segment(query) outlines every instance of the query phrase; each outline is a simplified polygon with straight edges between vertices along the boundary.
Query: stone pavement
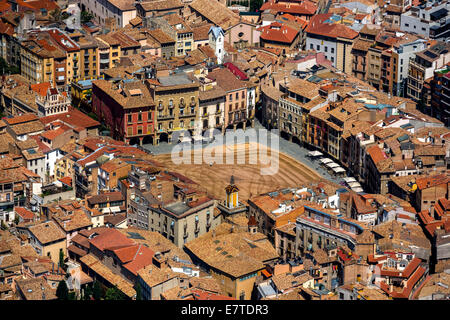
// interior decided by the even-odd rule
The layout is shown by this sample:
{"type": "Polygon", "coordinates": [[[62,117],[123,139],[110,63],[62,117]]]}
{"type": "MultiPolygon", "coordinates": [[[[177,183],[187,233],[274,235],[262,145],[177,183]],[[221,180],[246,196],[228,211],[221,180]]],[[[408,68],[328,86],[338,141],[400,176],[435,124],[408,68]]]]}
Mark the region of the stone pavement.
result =
{"type": "MultiPolygon", "coordinates": [[[[328,171],[321,166],[317,160],[313,160],[307,156],[309,151],[305,148],[297,144],[280,137],[279,142],[279,152],[284,153],[315,170],[324,178],[332,181],[338,183],[342,182],[342,178],[337,177],[328,173],[328,171]]],[[[175,144],[163,142],[156,146],[150,144],[144,145],[142,147],[150,151],[154,154],[163,154],[170,153],[175,144]]],[[[256,118],[254,130],[255,128],[258,133],[259,129],[266,130],[260,123],[256,118]]],[[[203,145],[207,147],[207,144],[203,145]]]]}

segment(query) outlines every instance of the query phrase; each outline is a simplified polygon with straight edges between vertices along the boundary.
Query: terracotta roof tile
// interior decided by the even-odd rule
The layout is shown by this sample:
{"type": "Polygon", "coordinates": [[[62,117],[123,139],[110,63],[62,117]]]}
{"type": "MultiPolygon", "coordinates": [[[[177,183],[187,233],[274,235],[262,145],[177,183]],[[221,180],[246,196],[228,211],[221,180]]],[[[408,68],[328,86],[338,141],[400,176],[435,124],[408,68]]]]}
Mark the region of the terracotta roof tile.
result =
{"type": "Polygon", "coordinates": [[[57,226],[55,222],[51,221],[43,223],[28,227],[29,230],[40,243],[45,244],[55,241],[65,241],[66,236],[62,230],[57,226]]]}
{"type": "Polygon", "coordinates": [[[342,24],[332,23],[325,23],[326,20],[330,18],[332,14],[318,14],[313,16],[310,21],[305,31],[307,33],[314,34],[331,37],[332,38],[339,38],[354,39],[358,36],[358,32],[357,32],[346,26],[342,24]]]}
{"type": "Polygon", "coordinates": [[[134,241],[128,238],[119,231],[115,229],[109,229],[101,233],[103,234],[98,235],[92,239],[89,240],[90,243],[96,247],[101,250],[107,249],[108,247],[129,246],[134,244],[134,241]]]}
{"type": "Polygon", "coordinates": [[[274,22],[267,26],[261,27],[257,29],[261,32],[260,38],[267,41],[272,41],[290,44],[294,41],[298,34],[298,30],[296,30],[284,24],[278,22],[274,22]]]}

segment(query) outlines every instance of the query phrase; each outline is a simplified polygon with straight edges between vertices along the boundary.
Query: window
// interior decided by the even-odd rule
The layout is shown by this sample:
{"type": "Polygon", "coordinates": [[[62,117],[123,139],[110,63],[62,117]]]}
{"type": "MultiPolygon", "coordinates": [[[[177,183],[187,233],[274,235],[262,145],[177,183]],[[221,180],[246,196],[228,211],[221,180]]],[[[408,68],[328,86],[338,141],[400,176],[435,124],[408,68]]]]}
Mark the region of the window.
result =
{"type": "Polygon", "coordinates": [[[142,122],[142,114],[140,111],[138,114],[138,122],[142,122]]]}
{"type": "Polygon", "coordinates": [[[317,45],[316,47],[318,52],[320,49],[320,45],[317,45]]]}
{"type": "Polygon", "coordinates": [[[324,49],[326,53],[327,51],[328,53],[328,47],[326,45],[324,49]]]}
{"type": "Polygon", "coordinates": [[[128,114],[128,123],[132,123],[132,115],[130,114],[128,114]]]}
{"type": "Polygon", "coordinates": [[[331,48],[331,53],[334,53],[334,48],[331,48]]]}

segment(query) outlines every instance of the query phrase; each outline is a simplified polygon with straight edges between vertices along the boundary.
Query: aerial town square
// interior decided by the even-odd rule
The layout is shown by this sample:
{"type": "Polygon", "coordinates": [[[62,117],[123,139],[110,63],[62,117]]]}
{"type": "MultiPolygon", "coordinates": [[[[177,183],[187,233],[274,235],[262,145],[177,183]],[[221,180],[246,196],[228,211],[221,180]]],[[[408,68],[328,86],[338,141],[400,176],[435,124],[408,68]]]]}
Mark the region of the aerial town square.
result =
{"type": "Polygon", "coordinates": [[[178,314],[214,316],[234,306],[268,314],[268,304],[291,299],[301,306],[309,301],[358,300],[450,300],[450,0],[0,0],[0,300],[129,300],[185,300],[178,314]],[[227,309],[211,304],[200,306],[191,300],[227,300],[227,309]]]}

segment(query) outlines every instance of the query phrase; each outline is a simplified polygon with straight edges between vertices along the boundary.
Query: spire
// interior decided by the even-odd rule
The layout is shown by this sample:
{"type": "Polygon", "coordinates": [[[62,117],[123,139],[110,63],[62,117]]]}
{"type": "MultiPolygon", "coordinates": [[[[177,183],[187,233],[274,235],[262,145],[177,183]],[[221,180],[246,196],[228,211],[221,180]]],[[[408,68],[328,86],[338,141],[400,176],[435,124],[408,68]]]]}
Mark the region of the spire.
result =
{"type": "Polygon", "coordinates": [[[230,185],[233,186],[235,183],[234,179],[234,175],[231,175],[230,181],[230,185]]]}

